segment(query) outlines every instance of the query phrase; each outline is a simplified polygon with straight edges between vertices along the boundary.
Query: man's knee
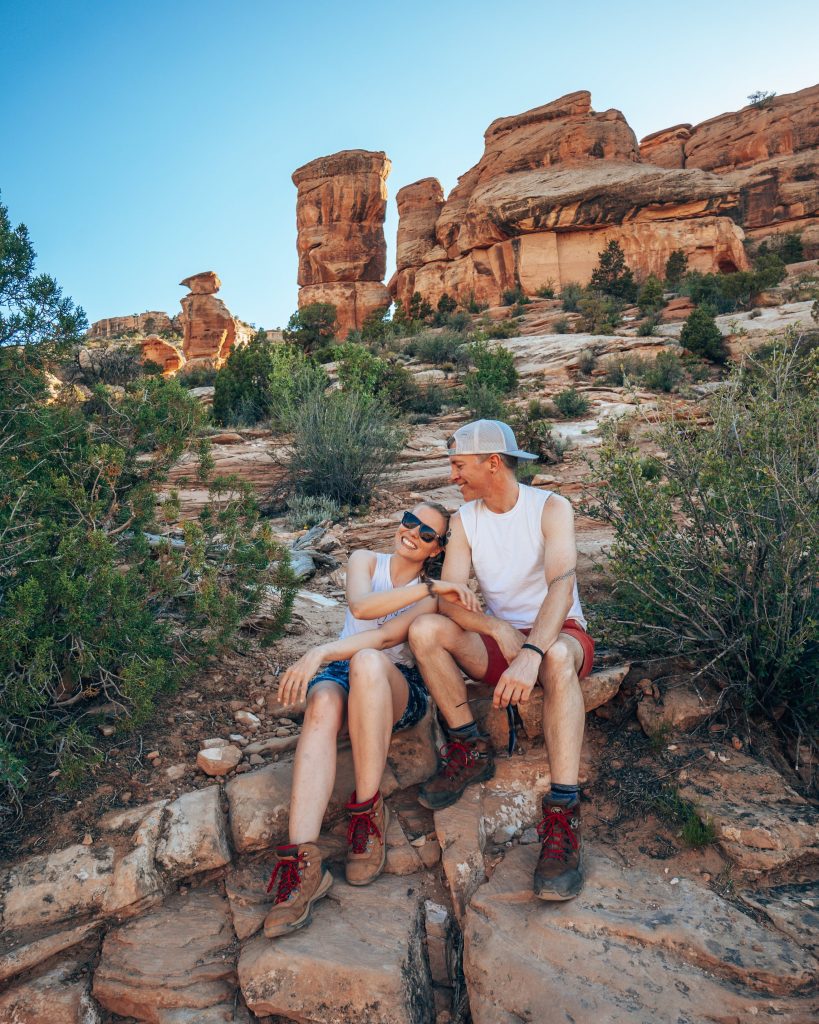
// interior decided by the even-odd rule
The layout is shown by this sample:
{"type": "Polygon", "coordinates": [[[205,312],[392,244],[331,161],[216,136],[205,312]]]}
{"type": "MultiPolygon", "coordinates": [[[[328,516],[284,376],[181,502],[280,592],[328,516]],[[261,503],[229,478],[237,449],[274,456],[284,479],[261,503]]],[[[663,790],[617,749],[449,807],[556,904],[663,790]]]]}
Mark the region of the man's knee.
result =
{"type": "Polygon", "coordinates": [[[544,657],[542,670],[540,674],[541,682],[545,690],[554,689],[576,682],[577,678],[574,653],[563,640],[558,639],[547,651],[544,657]]]}
{"type": "Polygon", "coordinates": [[[452,621],[441,615],[430,613],[418,617],[409,626],[409,641],[411,649],[416,656],[436,647],[447,647],[447,637],[451,632],[452,621]]]}

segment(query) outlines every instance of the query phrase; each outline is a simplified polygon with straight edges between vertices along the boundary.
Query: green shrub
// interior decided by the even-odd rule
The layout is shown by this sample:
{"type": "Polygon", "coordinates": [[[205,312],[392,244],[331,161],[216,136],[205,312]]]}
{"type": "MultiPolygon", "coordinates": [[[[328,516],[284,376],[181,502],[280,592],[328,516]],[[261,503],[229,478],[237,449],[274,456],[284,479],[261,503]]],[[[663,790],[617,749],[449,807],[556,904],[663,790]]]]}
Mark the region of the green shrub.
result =
{"type": "Polygon", "coordinates": [[[677,287],[687,271],[688,263],[688,258],[686,254],[683,250],[673,250],[669,256],[665,268],[665,280],[668,287],[672,290],[677,287]]]}
{"type": "Polygon", "coordinates": [[[716,363],[726,363],[729,353],[727,345],[715,321],[713,309],[707,305],[696,306],[684,323],[680,337],[680,344],[695,355],[716,363]]]}
{"type": "Polygon", "coordinates": [[[470,291],[468,301],[467,299],[466,308],[470,314],[478,314],[488,309],[489,307],[487,303],[479,303],[476,299],[474,291],[470,291]]]}
{"type": "Polygon", "coordinates": [[[143,361],[140,345],[132,345],[105,343],[89,347],[83,346],[75,349],[73,359],[67,370],[66,376],[74,383],[83,383],[90,387],[98,383],[110,385],[123,386],[141,377],[156,375],[162,372],[161,367],[151,361],[143,361]]]}
{"type": "Polygon", "coordinates": [[[579,418],[587,413],[590,407],[590,402],[587,396],[578,391],[574,388],[569,388],[557,394],[553,399],[554,405],[563,417],[572,419],[579,418]]]}
{"type": "Polygon", "coordinates": [[[550,279],[544,285],[537,289],[536,294],[538,298],[555,299],[555,291],[554,282],[550,279]]]}
{"type": "Polygon", "coordinates": [[[401,364],[391,359],[383,359],[363,345],[347,342],[337,348],[338,378],[344,391],[358,391],[389,403],[396,409],[403,409],[409,407],[418,395],[418,387],[411,373],[401,364]]]}
{"type": "Polygon", "coordinates": [[[561,462],[570,446],[568,442],[554,432],[547,418],[549,408],[537,400],[531,400],[524,412],[515,412],[509,421],[521,449],[537,455],[539,463],[552,464],[561,462]]]}
{"type": "Polygon", "coordinates": [[[464,311],[456,311],[448,316],[445,322],[445,326],[451,330],[462,334],[470,329],[472,325],[472,320],[468,313],[464,311]]]}
{"type": "Polygon", "coordinates": [[[487,338],[493,340],[500,340],[519,336],[519,327],[511,320],[505,320],[501,321],[495,321],[489,324],[484,332],[487,338]]]}
{"type": "Polygon", "coordinates": [[[760,244],[758,251],[759,256],[769,253],[773,253],[779,256],[785,264],[800,262],[804,259],[804,248],[800,233],[792,232],[772,236],[760,244]]]}
{"type": "Polygon", "coordinates": [[[299,494],[329,497],[342,506],[365,506],[371,499],[374,488],[394,473],[405,435],[396,422],[392,407],[359,390],[349,390],[309,396],[294,413],[292,420],[293,441],[287,457],[287,473],[293,489],[299,494]]]}
{"type": "Polygon", "coordinates": [[[685,370],[681,359],[675,352],[665,351],[659,353],[652,364],[647,365],[642,375],[642,381],[650,389],[670,393],[685,376],[685,370]]]}
{"type": "Polygon", "coordinates": [[[440,366],[446,363],[453,363],[457,364],[463,361],[467,348],[467,342],[462,334],[444,331],[436,333],[423,333],[416,336],[405,349],[407,353],[417,358],[422,362],[440,366]]]}
{"type": "Polygon", "coordinates": [[[621,304],[619,300],[598,291],[587,290],[578,301],[578,309],[582,316],[581,326],[584,331],[595,334],[612,334],[621,323],[621,304]]]}
{"type": "Polygon", "coordinates": [[[443,388],[436,384],[418,385],[414,394],[408,399],[403,408],[406,412],[422,415],[436,415],[440,413],[446,401],[446,396],[443,388]]]}
{"type": "Polygon", "coordinates": [[[279,344],[269,341],[264,331],[259,331],[246,346],[233,347],[224,365],[216,374],[213,407],[213,420],[220,425],[250,426],[267,419],[274,428],[286,428],[289,413],[307,394],[325,389],[328,383],[326,372],[305,355],[303,350],[292,345],[279,344]]]}
{"type": "Polygon", "coordinates": [[[605,359],[602,365],[605,372],[604,382],[612,386],[622,386],[629,382],[641,381],[646,374],[649,364],[648,360],[636,354],[623,354],[619,353],[611,355],[605,359]]]}
{"type": "Polygon", "coordinates": [[[584,290],[580,284],[576,283],[567,283],[562,289],[560,297],[562,308],[565,312],[578,312],[578,304],[583,294],[584,290]]]}
{"type": "Polygon", "coordinates": [[[584,349],[579,353],[577,363],[579,372],[585,376],[591,376],[592,373],[597,363],[597,358],[595,352],[591,349],[584,349]]]}
{"type": "Polygon", "coordinates": [[[475,378],[478,385],[486,387],[500,395],[507,395],[514,391],[517,386],[518,377],[511,352],[501,347],[491,348],[482,342],[476,342],[471,346],[470,351],[472,361],[476,369],[475,378]]]}
{"type": "Polygon", "coordinates": [[[371,344],[383,342],[385,338],[393,334],[393,323],[389,316],[389,306],[383,308],[375,310],[365,318],[359,333],[361,341],[371,344]]]}
{"type": "Polygon", "coordinates": [[[564,334],[571,333],[571,324],[567,317],[561,317],[554,322],[552,332],[556,334],[564,334]]]}
{"type": "Polygon", "coordinates": [[[434,326],[445,326],[450,317],[455,311],[457,307],[457,301],[450,296],[445,292],[440,298],[437,304],[436,312],[432,319],[434,326]]]}
{"type": "Polygon", "coordinates": [[[765,109],[771,106],[773,101],[777,94],[775,91],[758,90],[748,95],[749,105],[760,110],[765,109]]]}
{"type": "Polygon", "coordinates": [[[637,301],[638,306],[643,316],[650,316],[657,313],[664,307],[665,303],[663,292],[664,291],[662,282],[655,275],[649,275],[640,289],[637,301]]]}
{"type": "Polygon", "coordinates": [[[286,523],[290,530],[306,529],[328,520],[335,522],[339,521],[344,515],[343,509],[336,501],[324,495],[313,496],[309,495],[297,494],[290,496],[287,500],[287,508],[286,523]]]}
{"type": "Polygon", "coordinates": [[[617,241],[611,240],[598,257],[598,264],[591,276],[590,289],[598,291],[608,296],[630,303],[636,301],[638,288],[633,276],[633,272],[626,264],[624,252],[617,241]]]}
{"type": "Polygon", "coordinates": [[[199,365],[189,368],[184,368],[177,374],[175,379],[185,388],[189,390],[191,389],[215,385],[216,378],[218,371],[216,367],[212,365],[199,365]]]}
{"type": "Polygon", "coordinates": [[[502,396],[495,389],[484,383],[480,382],[476,373],[469,373],[465,380],[463,397],[473,419],[503,419],[505,414],[505,407],[502,396]]]}
{"type": "Polygon", "coordinates": [[[514,288],[503,291],[502,296],[502,303],[507,306],[524,305],[530,302],[530,301],[519,285],[514,288]]]}
{"type": "Polygon", "coordinates": [[[693,272],[688,273],[683,280],[680,289],[681,293],[689,296],[696,305],[708,304],[718,313],[732,312],[738,309],[750,309],[759,293],[780,283],[785,277],[787,272],[784,263],[778,255],[768,252],[757,256],[754,271],[743,271],[726,274],[705,274],[693,272]]]}
{"type": "Polygon", "coordinates": [[[313,303],[304,306],[291,315],[286,329],[283,333],[284,340],[300,347],[306,352],[311,353],[328,347],[335,337],[337,326],[337,309],[332,303],[313,303]]]}
{"type": "Polygon", "coordinates": [[[745,366],[734,368],[726,384],[709,400],[710,428],[689,422],[668,424],[654,438],[666,455],[663,482],[646,481],[638,467],[638,449],[609,439],[603,446],[595,475],[601,489],[594,515],[615,531],[609,566],[614,585],[611,600],[599,608],[599,620],[607,640],[636,656],[686,656],[727,688],[724,707],[778,709],[807,736],[819,710],[819,594],[815,585],[819,563],[819,504],[816,500],[816,452],[819,448],[819,428],[816,413],[819,383],[815,353],[801,359],[798,344],[778,346],[764,362],[748,357],[745,366]]]}
{"type": "Polygon", "coordinates": [[[811,317],[815,322],[819,323],[819,298],[813,302],[811,309],[811,317]]]}
{"type": "Polygon", "coordinates": [[[654,336],[659,325],[659,317],[655,316],[649,316],[639,324],[637,331],[637,336],[642,337],[647,337],[654,336]]]}

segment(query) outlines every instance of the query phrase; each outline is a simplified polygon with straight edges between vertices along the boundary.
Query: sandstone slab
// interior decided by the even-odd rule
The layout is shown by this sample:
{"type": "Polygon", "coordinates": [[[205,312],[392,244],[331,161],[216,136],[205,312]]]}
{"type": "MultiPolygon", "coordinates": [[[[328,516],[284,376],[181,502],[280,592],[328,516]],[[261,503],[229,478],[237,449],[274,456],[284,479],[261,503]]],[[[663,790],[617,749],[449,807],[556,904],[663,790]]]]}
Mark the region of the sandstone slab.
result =
{"type": "Polygon", "coordinates": [[[807,883],[777,886],[755,890],[746,890],[739,893],[740,899],[749,906],[764,913],[777,929],[819,959],[819,883],[813,881],[807,883]]]}
{"type": "Polygon", "coordinates": [[[115,857],[114,848],[99,844],[91,846],[78,844],[50,854],[31,858],[6,871],[0,882],[0,893],[2,897],[2,930],[20,931],[30,928],[42,929],[64,920],[78,918],[101,911],[112,879],[115,857]]]}
{"type": "Polygon", "coordinates": [[[104,914],[129,915],[140,912],[147,906],[159,900],[164,892],[166,883],[155,865],[155,855],[166,802],[162,801],[152,807],[139,824],[132,838],[133,849],[118,857],[103,906],[104,914]]]}
{"type": "Polygon", "coordinates": [[[244,945],[238,963],[239,982],[247,1004],[256,1016],[271,1015],[318,1024],[345,1024],[353,1020],[365,1024],[425,1024],[432,1019],[433,999],[429,971],[423,949],[423,923],[419,896],[402,879],[383,875],[370,886],[356,889],[337,883],[328,897],[316,904],[311,926],[271,943],[261,936],[244,945]]]}
{"type": "Polygon", "coordinates": [[[637,706],[637,717],[646,735],[652,736],[667,730],[686,733],[712,716],[718,709],[719,692],[706,687],[695,687],[687,677],[673,677],[663,684],[659,701],[646,694],[637,706]]]}
{"type": "Polygon", "coordinates": [[[385,869],[386,873],[394,875],[411,875],[421,870],[422,866],[419,856],[415,849],[409,842],[397,817],[393,814],[390,818],[386,834],[386,844],[387,848],[385,869]]]}
{"type": "Polygon", "coordinates": [[[32,978],[28,978],[13,985],[0,995],[0,1020],[9,1024],[101,1024],[102,1018],[99,1008],[89,994],[89,983],[87,975],[83,973],[83,962],[76,960],[67,960],[32,978]]]}
{"type": "MultiPolygon", "coordinates": [[[[0,953],[0,984],[35,967],[57,955],[82,943],[91,936],[98,933],[102,927],[99,923],[91,921],[44,937],[40,937],[31,942],[21,944],[0,953]]],[[[4,948],[9,937],[9,933],[5,934],[3,944],[4,948]]]]}
{"type": "Polygon", "coordinates": [[[666,877],[614,863],[601,848],[589,849],[587,886],[577,899],[563,904],[544,904],[531,894],[532,874],[538,856],[537,846],[513,847],[488,882],[475,893],[466,916],[464,964],[474,1024],[510,1024],[524,1020],[555,1022],[604,1020],[613,1024],[643,1024],[647,1021],[736,1022],[774,1014],[783,1021],[806,1022],[817,1007],[810,994],[815,967],[807,953],[708,891],[683,878],[672,887],[666,877]],[[514,969],[510,968],[509,949],[514,947],[514,969]]]}
{"type": "Polygon", "coordinates": [[[250,860],[228,870],[225,879],[225,890],[228,898],[234,929],[239,940],[244,941],[259,930],[270,907],[272,898],[266,891],[273,865],[272,857],[268,860],[250,860]]]}
{"type": "Polygon", "coordinates": [[[713,822],[720,847],[746,877],[752,878],[771,873],[794,871],[819,862],[819,811],[791,789],[774,769],[732,750],[726,762],[700,762],[703,766],[679,788],[680,795],[692,804],[700,817],[713,822]]]}
{"type": "Polygon", "coordinates": [[[227,836],[227,821],[221,806],[221,795],[218,787],[214,785],[185,794],[165,808],[156,855],[157,862],[175,878],[221,867],[230,862],[231,854],[227,836]]]}
{"type": "Polygon", "coordinates": [[[155,1024],[193,1024],[197,1021],[215,1021],[233,1006],[235,990],[235,939],[226,900],[214,892],[197,891],[187,896],[174,896],[161,908],[109,932],[104,941],[99,965],[94,975],[93,994],[100,1004],[110,1012],[155,1024]]]}

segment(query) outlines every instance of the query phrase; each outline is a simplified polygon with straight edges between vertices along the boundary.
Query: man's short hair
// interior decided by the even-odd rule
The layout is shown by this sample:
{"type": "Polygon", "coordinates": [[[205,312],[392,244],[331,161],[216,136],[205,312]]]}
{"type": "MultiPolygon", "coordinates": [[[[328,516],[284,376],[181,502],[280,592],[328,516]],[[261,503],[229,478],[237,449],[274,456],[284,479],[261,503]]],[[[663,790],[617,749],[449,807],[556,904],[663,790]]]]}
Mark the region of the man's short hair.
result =
{"type": "Polygon", "coordinates": [[[520,461],[518,457],[509,455],[504,453],[492,453],[490,454],[482,454],[477,456],[479,461],[483,462],[490,458],[492,454],[496,454],[506,468],[512,471],[516,470],[520,461]]]}

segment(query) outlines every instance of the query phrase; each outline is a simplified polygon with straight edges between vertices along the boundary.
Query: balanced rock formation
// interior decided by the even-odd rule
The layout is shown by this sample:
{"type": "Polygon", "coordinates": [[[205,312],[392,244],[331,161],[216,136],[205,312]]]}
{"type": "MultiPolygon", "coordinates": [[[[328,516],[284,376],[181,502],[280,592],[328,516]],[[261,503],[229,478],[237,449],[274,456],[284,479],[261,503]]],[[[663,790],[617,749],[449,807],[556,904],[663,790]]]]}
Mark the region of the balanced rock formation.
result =
{"type": "Polygon", "coordinates": [[[351,149],[314,160],[295,170],[292,179],[298,190],[297,203],[299,307],[322,301],[336,305],[339,337],[344,337],[350,329],[359,328],[369,314],[390,304],[390,297],[383,283],[386,267],[386,243],[383,226],[386,209],[386,179],[392,167],[385,153],[351,149]]]}
{"type": "Polygon", "coordinates": [[[736,111],[725,113],[696,125],[679,125],[647,135],[640,143],[640,155],[644,162],[667,168],[698,168],[718,174],[730,182],[740,195],[740,221],[751,238],[759,239],[781,232],[799,231],[809,259],[819,256],[819,84],[794,93],[771,98],[736,111]]]}
{"type": "Polygon", "coordinates": [[[433,231],[429,225],[440,195],[432,178],[401,189],[398,266],[389,286],[392,295],[406,304],[415,290],[434,305],[445,292],[457,300],[499,304],[504,290],[520,287],[530,295],[546,284],[559,288],[571,281],[588,282],[601,250],[613,239],[619,242],[638,277],[664,273],[665,262],[674,248],[686,251],[690,268],[705,271],[745,269],[742,230],[735,225],[740,203],[739,191],[719,176],[698,170],[670,170],[642,163],[634,134],[620,111],[594,112],[589,92],[577,92],[522,114],[495,120],[486,131],[484,156],[464,176],[441,207],[433,231]]]}
{"type": "Polygon", "coordinates": [[[223,302],[215,297],[221,286],[221,281],[214,271],[207,271],[186,278],[180,282],[180,286],[189,288],[189,294],[181,299],[182,313],[180,318],[183,334],[183,350],[187,365],[206,363],[221,364],[227,357],[236,340],[236,322],[223,302]]]}

